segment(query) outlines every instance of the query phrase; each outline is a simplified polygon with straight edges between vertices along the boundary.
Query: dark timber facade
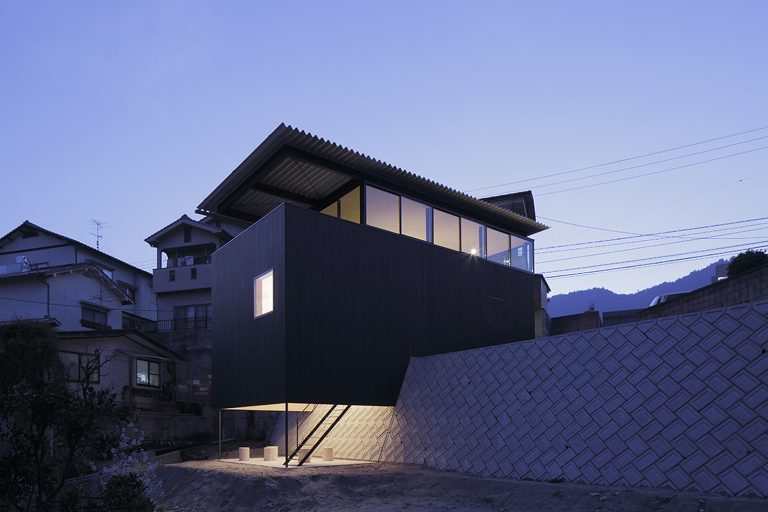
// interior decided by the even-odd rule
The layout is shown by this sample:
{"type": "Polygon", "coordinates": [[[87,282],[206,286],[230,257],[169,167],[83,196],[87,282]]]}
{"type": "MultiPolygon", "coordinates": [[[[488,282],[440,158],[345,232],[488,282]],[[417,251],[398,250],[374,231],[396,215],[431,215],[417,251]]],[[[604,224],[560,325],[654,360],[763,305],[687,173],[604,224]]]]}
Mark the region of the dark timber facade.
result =
{"type": "Polygon", "coordinates": [[[214,401],[221,409],[280,403],[310,403],[376,405],[395,405],[409,358],[534,338],[534,298],[540,279],[533,272],[533,243],[527,236],[546,228],[534,220],[532,195],[522,197],[530,206],[514,212],[507,197],[482,201],[281,124],[201,205],[198,211],[248,220],[254,224],[213,254],[213,306],[216,316],[213,347],[214,401]]]}

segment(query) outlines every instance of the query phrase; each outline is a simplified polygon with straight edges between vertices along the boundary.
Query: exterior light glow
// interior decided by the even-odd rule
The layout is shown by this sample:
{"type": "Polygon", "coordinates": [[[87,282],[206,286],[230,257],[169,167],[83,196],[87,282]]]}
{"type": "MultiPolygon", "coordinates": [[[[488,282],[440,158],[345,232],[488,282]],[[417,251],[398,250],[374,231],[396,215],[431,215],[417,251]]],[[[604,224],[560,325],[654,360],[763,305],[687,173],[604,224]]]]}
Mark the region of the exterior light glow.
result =
{"type": "Polygon", "coordinates": [[[477,249],[475,248],[471,248],[470,253],[471,255],[476,256],[478,253],[477,249]]]}

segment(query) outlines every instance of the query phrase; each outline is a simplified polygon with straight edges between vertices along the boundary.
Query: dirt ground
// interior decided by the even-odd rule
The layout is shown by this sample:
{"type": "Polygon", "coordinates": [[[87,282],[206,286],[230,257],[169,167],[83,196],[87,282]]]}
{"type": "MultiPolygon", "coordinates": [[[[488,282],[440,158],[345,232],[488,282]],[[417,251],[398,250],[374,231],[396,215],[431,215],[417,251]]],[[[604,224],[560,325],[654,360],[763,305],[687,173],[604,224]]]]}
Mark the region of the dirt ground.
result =
{"type": "Polygon", "coordinates": [[[328,467],[280,469],[216,461],[192,461],[160,467],[159,475],[163,480],[165,495],[159,503],[164,511],[295,511],[421,511],[605,512],[768,512],[768,500],[741,498],[736,499],[698,493],[686,493],[655,489],[601,487],[561,483],[544,483],[486,478],[457,473],[435,471],[418,466],[378,463],[372,464],[328,467]]]}

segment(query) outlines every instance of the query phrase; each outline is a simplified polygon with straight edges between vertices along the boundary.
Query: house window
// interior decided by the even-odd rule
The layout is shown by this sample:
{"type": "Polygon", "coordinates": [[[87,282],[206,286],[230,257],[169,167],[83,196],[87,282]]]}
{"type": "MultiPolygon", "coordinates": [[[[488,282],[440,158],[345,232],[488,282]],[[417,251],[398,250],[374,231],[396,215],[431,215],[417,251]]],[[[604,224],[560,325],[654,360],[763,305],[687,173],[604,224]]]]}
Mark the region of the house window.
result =
{"type": "Polygon", "coordinates": [[[169,282],[174,282],[176,277],[176,275],[175,270],[170,270],[168,276],[169,274],[169,282]]]}
{"type": "Polygon", "coordinates": [[[192,280],[196,280],[197,278],[197,269],[198,268],[194,267],[190,269],[190,279],[192,280]]]}
{"type": "Polygon", "coordinates": [[[339,199],[339,216],[341,219],[357,223],[360,223],[360,187],[356,187],[339,199]]]}
{"type": "Polygon", "coordinates": [[[335,201],[329,205],[321,210],[319,211],[322,213],[326,215],[334,217],[338,217],[338,201],[335,201]]]}
{"type": "Polygon", "coordinates": [[[108,310],[89,305],[81,305],[81,326],[94,329],[109,329],[108,320],[108,310]]]}
{"type": "Polygon", "coordinates": [[[254,318],[267,314],[273,311],[274,307],[274,272],[271,270],[263,274],[254,278],[254,318]]]}
{"type": "Polygon", "coordinates": [[[158,361],[154,361],[143,359],[136,359],[136,384],[139,385],[160,388],[160,364],[158,361]]]}
{"type": "Polygon", "coordinates": [[[396,233],[400,233],[400,197],[395,195],[373,187],[366,186],[366,222],[368,225],[396,233]]]}
{"type": "Polygon", "coordinates": [[[402,234],[425,241],[431,241],[431,207],[413,200],[401,196],[402,224],[402,234]]]}
{"type": "Polygon", "coordinates": [[[89,383],[98,383],[100,376],[100,360],[98,354],[92,354],[60,351],[59,355],[64,367],[66,381],[83,382],[87,379],[89,383]]]}
{"type": "Polygon", "coordinates": [[[436,209],[434,209],[434,244],[454,250],[459,250],[460,246],[459,217],[436,209]]]}
{"type": "Polygon", "coordinates": [[[513,236],[511,238],[511,266],[517,268],[530,271],[533,271],[532,256],[532,242],[513,236]]]}
{"type": "Polygon", "coordinates": [[[487,238],[487,256],[488,260],[501,264],[509,266],[510,264],[510,235],[490,228],[486,228],[487,238]]]}
{"type": "Polygon", "coordinates": [[[174,330],[197,329],[204,329],[210,327],[211,317],[211,303],[202,304],[179,306],[174,307],[174,330]]]}

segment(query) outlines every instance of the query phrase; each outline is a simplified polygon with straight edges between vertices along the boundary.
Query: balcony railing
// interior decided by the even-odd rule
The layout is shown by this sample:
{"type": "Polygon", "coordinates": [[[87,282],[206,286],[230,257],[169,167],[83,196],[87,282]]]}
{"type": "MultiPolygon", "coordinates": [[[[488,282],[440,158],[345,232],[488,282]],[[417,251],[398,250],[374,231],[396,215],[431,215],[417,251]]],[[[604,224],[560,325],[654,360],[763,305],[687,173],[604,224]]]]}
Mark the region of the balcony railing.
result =
{"type": "Polygon", "coordinates": [[[201,317],[197,318],[190,318],[163,320],[151,322],[145,321],[129,324],[124,321],[124,328],[138,330],[144,332],[166,332],[210,329],[212,326],[213,317],[201,317]]]}
{"type": "Polygon", "coordinates": [[[172,258],[168,258],[165,264],[162,268],[173,268],[186,267],[205,264],[210,264],[211,260],[210,254],[207,256],[184,256],[172,258]]]}

